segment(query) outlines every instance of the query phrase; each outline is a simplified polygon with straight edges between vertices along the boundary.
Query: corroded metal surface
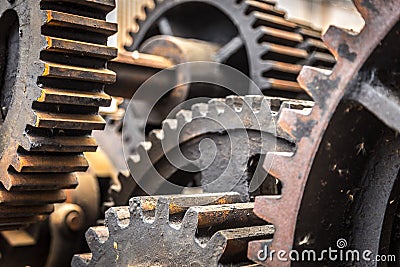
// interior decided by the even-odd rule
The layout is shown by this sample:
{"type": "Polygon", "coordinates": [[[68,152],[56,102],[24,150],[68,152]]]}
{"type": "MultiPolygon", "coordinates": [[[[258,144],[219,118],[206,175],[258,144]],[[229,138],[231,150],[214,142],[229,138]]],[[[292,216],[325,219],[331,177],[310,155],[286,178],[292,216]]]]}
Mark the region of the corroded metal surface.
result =
{"type": "Polygon", "coordinates": [[[246,258],[246,245],[249,240],[262,237],[270,237],[275,229],[270,225],[266,225],[252,213],[253,203],[238,203],[241,199],[240,195],[233,193],[226,194],[192,195],[149,197],[138,197],[131,199],[129,207],[110,208],[106,216],[106,226],[92,227],[87,233],[87,240],[92,253],[75,256],[71,266],[152,266],[156,265],[167,266],[242,266],[241,264],[248,262],[246,258]],[[194,206],[200,199],[205,200],[209,198],[209,205],[201,206],[194,206]]]}
{"type": "Polygon", "coordinates": [[[49,1],[17,1],[2,1],[0,5],[1,33],[1,49],[2,59],[0,64],[2,75],[0,82],[2,97],[2,123],[0,127],[1,141],[0,151],[1,157],[0,172],[2,185],[0,191],[1,211],[4,217],[0,223],[0,229],[16,227],[42,219],[51,211],[48,204],[64,201],[65,197],[63,189],[76,187],[76,180],[72,172],[85,170],[88,166],[82,152],[96,150],[96,142],[90,135],[92,130],[102,130],[105,124],[103,120],[97,113],[99,106],[109,105],[110,97],[102,92],[104,84],[115,82],[115,73],[105,68],[106,62],[117,55],[117,50],[106,46],[107,38],[117,31],[117,25],[105,21],[106,15],[115,7],[114,0],[92,1],[49,1]],[[14,75],[9,72],[15,66],[14,75]]]}
{"type": "Polygon", "coordinates": [[[281,98],[258,96],[248,96],[242,97],[232,96],[225,99],[213,99],[208,103],[194,104],[191,110],[182,110],[178,112],[175,119],[168,119],[163,122],[163,129],[151,131],[147,141],[140,143],[136,153],[131,154],[128,160],[129,169],[132,176],[119,175],[120,186],[113,191],[112,195],[116,205],[122,205],[127,202],[130,197],[140,193],[139,185],[148,193],[161,194],[181,193],[166,183],[161,183],[158,177],[183,186],[194,187],[200,186],[206,192],[223,192],[231,190],[250,197],[250,185],[252,180],[266,179],[262,174],[258,178],[256,171],[257,167],[256,156],[262,154],[273,151],[286,151],[295,149],[290,141],[291,137],[276,131],[275,126],[276,112],[271,112],[270,108],[277,111],[287,105],[300,110],[312,106],[309,101],[296,101],[297,107],[291,102],[281,98]],[[188,161],[191,161],[192,170],[183,175],[179,172],[188,167],[188,161]],[[182,152],[182,157],[174,156],[178,149],[182,152]],[[248,165],[255,161],[254,170],[248,165]],[[200,174],[196,181],[196,169],[200,174]],[[202,141],[208,140],[208,145],[202,141]]]}
{"type": "Polygon", "coordinates": [[[140,48],[148,38],[158,35],[166,35],[203,40],[221,46],[214,58],[216,62],[227,63],[247,73],[262,91],[268,89],[299,93],[303,91],[296,81],[296,77],[300,71],[302,65],[330,67],[334,63],[334,59],[320,39],[321,33],[307,25],[298,23],[286,18],[285,12],[275,7],[275,3],[271,1],[252,0],[242,1],[225,0],[219,1],[204,0],[190,1],[155,1],[151,8],[144,8],[146,15],[133,18],[135,26],[131,29],[132,42],[125,47],[129,52],[140,48]],[[208,14],[207,19],[199,14],[208,14]],[[173,19],[176,15],[180,19],[173,19]]]}
{"type": "MultiPolygon", "coordinates": [[[[308,177],[321,141],[331,119],[344,95],[352,88],[350,84],[373,51],[380,43],[391,29],[399,20],[400,5],[399,1],[353,1],[366,21],[366,25],[360,34],[356,36],[334,27],[329,29],[323,38],[330,51],[336,56],[337,64],[331,73],[308,67],[303,68],[298,79],[301,85],[315,101],[315,105],[309,114],[303,114],[289,110],[282,110],[278,120],[280,127],[296,139],[297,151],[291,155],[268,154],[265,164],[273,163],[270,173],[283,182],[282,195],[278,197],[261,196],[256,198],[255,208],[254,212],[263,219],[275,225],[276,231],[271,245],[269,241],[250,241],[248,254],[249,258],[261,264],[276,266],[288,266],[290,262],[277,260],[260,262],[257,253],[267,245],[273,250],[277,251],[281,250],[288,251],[293,247],[297,218],[308,177]]],[[[390,121],[384,121],[392,128],[397,128],[390,121]]],[[[376,111],[378,118],[380,112],[376,111]]]]}

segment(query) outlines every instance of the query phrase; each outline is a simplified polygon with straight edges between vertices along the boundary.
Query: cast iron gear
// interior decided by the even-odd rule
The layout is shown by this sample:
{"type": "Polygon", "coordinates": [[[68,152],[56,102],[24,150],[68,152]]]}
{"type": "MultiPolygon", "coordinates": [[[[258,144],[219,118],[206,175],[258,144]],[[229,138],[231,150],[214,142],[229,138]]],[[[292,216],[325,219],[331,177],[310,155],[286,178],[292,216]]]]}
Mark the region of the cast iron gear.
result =
{"type": "Polygon", "coordinates": [[[144,15],[140,14],[134,18],[135,22],[130,32],[133,42],[125,47],[129,51],[138,50],[150,38],[159,35],[168,35],[188,39],[197,39],[218,46],[219,50],[214,56],[214,60],[234,67],[248,75],[262,91],[270,89],[264,94],[286,96],[283,91],[300,93],[304,92],[296,82],[296,78],[301,69],[302,65],[330,68],[334,63],[334,59],[320,39],[321,33],[304,23],[292,21],[286,18],[285,12],[276,8],[274,1],[256,0],[222,0],[218,1],[208,0],[157,0],[149,2],[143,7],[144,15]]]}
{"type": "Polygon", "coordinates": [[[131,199],[129,207],[121,207],[111,208],[106,215],[106,226],[93,227],[89,229],[86,235],[88,243],[92,253],[75,256],[72,262],[72,266],[241,266],[250,262],[246,258],[247,241],[262,237],[270,238],[274,230],[271,225],[267,225],[252,213],[253,203],[239,203],[243,200],[238,193],[228,193],[224,194],[175,195],[151,197],[136,197],[131,199]]]}
{"type": "MultiPolygon", "coordinates": [[[[135,153],[131,155],[128,160],[129,169],[132,176],[126,174],[119,177],[120,186],[113,186],[112,197],[116,205],[124,205],[132,196],[144,194],[140,187],[148,193],[155,194],[166,194],[181,193],[179,188],[173,188],[165,183],[160,183],[159,176],[174,184],[193,187],[200,186],[206,192],[225,192],[231,190],[250,198],[249,188],[252,181],[256,182],[265,177],[265,172],[259,173],[258,163],[261,156],[272,151],[286,151],[294,149],[291,137],[281,132],[276,132],[275,125],[275,116],[280,109],[286,107],[301,110],[306,110],[310,108],[312,103],[308,101],[300,101],[292,102],[286,99],[260,96],[230,96],[225,99],[212,99],[207,103],[194,104],[190,110],[182,110],[178,112],[175,119],[168,119],[163,122],[163,129],[151,131],[147,141],[141,143],[135,153]],[[181,152],[183,157],[176,157],[181,152]]],[[[264,194],[277,194],[277,189],[264,191],[264,194]]],[[[274,178],[271,184],[276,185],[274,178]]]]}
{"type": "MultiPolygon", "coordinates": [[[[248,254],[249,258],[263,265],[288,266],[291,262],[268,258],[265,262],[259,259],[258,252],[268,246],[270,250],[281,251],[288,251],[293,248],[299,251],[312,248],[317,252],[335,245],[339,238],[346,238],[348,248],[360,251],[370,250],[372,255],[385,254],[398,248],[398,225],[394,224],[398,205],[399,146],[398,142],[400,103],[398,95],[399,81],[399,31],[400,1],[396,0],[389,1],[375,0],[366,1],[354,0],[355,5],[364,18],[366,25],[358,35],[333,27],[329,29],[323,38],[327,46],[336,57],[337,63],[331,73],[316,68],[304,67],[298,78],[301,85],[314,100],[315,104],[309,114],[302,114],[290,109],[282,109],[278,117],[278,126],[296,140],[296,152],[289,154],[276,153],[267,155],[265,165],[272,166],[269,172],[283,183],[281,196],[264,196],[256,197],[254,213],[276,226],[272,245],[270,240],[250,241],[248,254]]],[[[379,262],[362,259],[348,264],[359,266],[376,266],[379,262]]]]}
{"type": "MultiPolygon", "coordinates": [[[[176,64],[196,60],[220,62],[231,66],[247,74],[266,95],[274,95],[286,97],[307,98],[298,84],[296,78],[303,65],[307,65],[328,68],[333,66],[334,60],[320,39],[321,33],[306,25],[286,19],[284,12],[276,8],[274,1],[235,1],[231,0],[213,1],[209,0],[191,1],[166,0],[162,1],[147,2],[147,8],[143,8],[143,12],[136,17],[135,24],[131,32],[133,43],[126,48],[131,52],[137,49],[141,52],[148,53],[176,64]],[[199,14],[209,14],[204,16],[199,14]]],[[[185,90],[173,91],[162,98],[160,103],[154,106],[150,118],[143,118],[142,111],[146,109],[144,103],[138,103],[126,114],[131,120],[125,120],[125,127],[131,128],[131,134],[127,133],[124,137],[124,143],[130,142],[130,151],[134,153],[140,141],[147,139],[142,133],[147,129],[158,129],[162,121],[173,107],[182,103],[187,99],[201,97],[223,97],[233,93],[208,85],[199,88],[197,84],[189,87],[185,90]]],[[[260,94],[252,91],[244,87],[240,95],[251,94],[260,94]]],[[[218,75],[217,71],[206,75],[218,75]]]]}
{"type": "Polygon", "coordinates": [[[0,2],[0,75],[2,117],[0,129],[1,140],[0,151],[1,158],[0,171],[1,182],[0,195],[0,228],[16,228],[36,221],[53,211],[53,203],[65,201],[64,189],[76,187],[76,179],[72,172],[86,170],[88,166],[82,152],[96,150],[96,143],[90,135],[92,130],[101,130],[104,126],[104,120],[97,114],[99,106],[109,105],[110,97],[103,92],[103,84],[115,82],[115,74],[105,68],[106,62],[116,56],[117,50],[106,46],[107,38],[117,31],[117,25],[105,21],[106,16],[115,6],[114,0],[81,0],[77,1],[67,0],[17,0],[0,2]]]}

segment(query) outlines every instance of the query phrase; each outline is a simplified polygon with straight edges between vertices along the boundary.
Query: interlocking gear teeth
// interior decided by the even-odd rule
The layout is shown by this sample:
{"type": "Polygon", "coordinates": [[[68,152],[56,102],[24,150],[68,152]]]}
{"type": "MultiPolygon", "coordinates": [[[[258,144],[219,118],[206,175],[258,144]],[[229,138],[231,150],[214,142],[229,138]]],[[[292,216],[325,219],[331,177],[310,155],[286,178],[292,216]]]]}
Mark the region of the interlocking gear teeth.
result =
{"type": "Polygon", "coordinates": [[[302,133],[308,129],[299,128],[305,126],[312,127],[313,122],[308,120],[308,116],[310,111],[306,109],[300,110],[295,110],[287,108],[282,108],[277,123],[279,128],[290,136],[295,141],[299,140],[303,136],[302,133]]]}
{"type": "Polygon", "coordinates": [[[318,103],[322,106],[326,95],[332,93],[334,91],[326,92],[325,88],[317,85],[318,82],[321,81],[329,80],[330,76],[332,72],[329,70],[325,70],[317,68],[305,66],[300,72],[298,77],[298,81],[300,85],[309,96],[313,98],[314,101],[318,103]]]}
{"type": "Polygon", "coordinates": [[[222,194],[194,195],[178,195],[151,197],[137,197],[130,200],[130,207],[111,208],[106,214],[106,227],[92,227],[86,234],[89,246],[93,254],[75,255],[71,266],[110,266],[151,265],[178,266],[190,264],[197,264],[201,266],[239,266],[247,261],[243,250],[246,246],[247,241],[257,238],[270,238],[275,228],[269,225],[265,225],[252,213],[253,203],[237,203],[243,198],[235,193],[227,193],[226,197],[222,194]],[[191,206],[201,202],[206,203],[206,206],[191,206]],[[153,252],[150,256],[147,252],[150,248],[153,252]]]}
{"type": "Polygon", "coordinates": [[[328,30],[323,39],[336,57],[338,61],[332,73],[327,76],[313,70],[307,69],[301,72],[299,79],[301,85],[316,98],[316,102],[307,120],[297,119],[293,120],[296,125],[289,128],[294,129],[307,129],[302,136],[297,134],[297,150],[291,158],[276,156],[272,161],[272,166],[271,170],[277,178],[284,181],[281,196],[272,198],[266,196],[256,197],[255,208],[255,213],[275,225],[276,229],[272,245],[265,240],[249,242],[248,258],[263,265],[271,264],[273,266],[289,266],[290,262],[275,261],[259,262],[256,253],[266,245],[271,249],[277,251],[281,249],[287,251],[291,249],[294,242],[294,231],[304,189],[311,166],[327,126],[346,90],[351,90],[351,87],[347,87],[371,53],[382,40],[399,18],[399,1],[354,1],[365,19],[366,25],[359,35],[355,36],[336,29],[328,30]],[[311,126],[310,121],[314,122],[311,126]]]}
{"type": "MultiPolygon", "coordinates": [[[[262,90],[267,89],[280,90],[298,93],[302,93],[302,89],[296,82],[295,77],[301,69],[301,65],[308,64],[315,66],[331,67],[334,63],[334,59],[320,39],[321,33],[307,25],[285,19],[285,12],[276,8],[274,3],[262,1],[244,1],[236,2],[232,0],[225,0],[217,2],[205,0],[204,3],[216,8],[226,14],[236,27],[238,31],[237,36],[222,45],[226,49],[232,44],[232,51],[244,44],[246,48],[250,67],[249,75],[262,90]]],[[[153,1],[148,9],[144,10],[146,14],[136,21],[135,29],[130,32],[133,42],[125,47],[129,51],[138,50],[147,37],[152,37],[148,33],[151,27],[157,23],[160,17],[169,24],[168,19],[164,16],[169,10],[186,3],[179,1],[153,1]]],[[[160,32],[165,35],[177,35],[170,26],[167,33],[160,32]]],[[[218,39],[213,41],[218,43],[218,39]]]]}
{"type": "Polygon", "coordinates": [[[87,170],[88,165],[82,153],[96,150],[97,144],[90,135],[92,130],[101,130],[105,125],[104,121],[98,114],[99,106],[110,104],[110,97],[102,92],[104,84],[114,82],[115,74],[105,68],[106,62],[116,56],[118,50],[106,46],[107,38],[116,32],[117,28],[115,24],[106,22],[105,17],[115,6],[114,0],[102,0],[98,1],[86,0],[75,1],[67,0],[19,1],[4,1],[0,5],[0,19],[10,15],[15,17],[16,27],[9,25],[14,44],[20,47],[10,47],[11,54],[20,56],[12,60],[18,63],[15,77],[9,76],[1,84],[4,90],[8,90],[12,96],[6,109],[9,111],[1,126],[1,169],[2,185],[0,189],[0,200],[3,215],[10,209],[9,220],[5,219],[0,222],[0,229],[24,226],[35,219],[43,220],[50,211],[48,204],[65,201],[64,190],[77,186],[76,178],[70,172],[87,170]],[[28,205],[31,209],[27,213],[29,218],[25,220],[21,214],[25,209],[18,205],[28,205]],[[20,216],[12,216],[16,211],[20,216]]]}
{"type": "MultiPolygon", "coordinates": [[[[201,185],[205,185],[205,191],[217,192],[226,191],[228,186],[233,186],[235,190],[247,196],[249,192],[248,184],[251,174],[246,164],[247,160],[241,155],[232,155],[240,164],[230,165],[225,159],[231,152],[223,150],[231,146],[227,143],[231,138],[235,138],[235,142],[247,142],[242,137],[251,135],[249,143],[249,158],[258,153],[264,154],[272,148],[276,136],[287,139],[279,140],[276,150],[281,151],[292,150],[291,144],[292,138],[282,129],[278,127],[278,135],[275,131],[277,112],[271,112],[268,107],[272,106],[277,110],[281,105],[286,106],[292,105],[294,109],[302,109],[306,110],[313,105],[309,101],[288,102],[284,99],[278,98],[270,98],[262,96],[230,96],[225,99],[212,99],[208,104],[200,103],[193,105],[191,111],[185,110],[178,112],[175,119],[168,119],[164,121],[162,130],[158,130],[150,134],[149,141],[140,144],[136,152],[128,161],[129,167],[136,182],[122,181],[128,177],[120,176],[122,185],[133,185],[133,188],[125,187],[118,188],[111,193],[117,205],[122,205],[128,201],[138,184],[154,182],[154,176],[161,175],[168,180],[175,175],[181,163],[169,161],[168,153],[179,147],[187,159],[189,154],[197,159],[197,145],[205,138],[212,138],[219,148],[216,148],[221,155],[216,157],[215,162],[222,160],[217,167],[209,166],[202,172],[201,185]],[[221,182],[215,178],[225,164],[227,168],[222,175],[229,176],[229,181],[221,182]],[[231,130],[232,137],[227,136],[231,130]],[[207,186],[214,181],[213,185],[207,186]]],[[[191,163],[201,168],[204,158],[191,163]]],[[[208,153],[212,153],[211,149],[206,149],[208,153]]],[[[163,186],[158,181],[157,186],[163,186]]]]}

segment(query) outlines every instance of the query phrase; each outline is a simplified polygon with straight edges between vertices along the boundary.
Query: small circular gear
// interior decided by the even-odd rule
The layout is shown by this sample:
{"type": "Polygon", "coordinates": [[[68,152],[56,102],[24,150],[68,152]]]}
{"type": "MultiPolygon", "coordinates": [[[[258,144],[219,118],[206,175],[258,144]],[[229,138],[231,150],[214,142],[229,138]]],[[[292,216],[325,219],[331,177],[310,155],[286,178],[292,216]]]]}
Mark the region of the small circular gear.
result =
{"type": "Polygon", "coordinates": [[[117,24],[106,22],[105,17],[116,6],[113,0],[90,1],[52,0],[17,0],[0,2],[0,82],[1,98],[0,153],[1,157],[0,170],[1,183],[0,190],[0,229],[20,227],[41,219],[53,210],[53,203],[65,201],[64,189],[76,187],[76,179],[72,172],[86,170],[88,166],[82,152],[96,150],[96,142],[90,135],[92,130],[102,130],[106,122],[98,115],[98,106],[109,105],[111,98],[103,92],[103,84],[115,82],[115,73],[106,69],[106,62],[116,56],[117,50],[106,46],[107,38],[117,31],[117,24]]]}

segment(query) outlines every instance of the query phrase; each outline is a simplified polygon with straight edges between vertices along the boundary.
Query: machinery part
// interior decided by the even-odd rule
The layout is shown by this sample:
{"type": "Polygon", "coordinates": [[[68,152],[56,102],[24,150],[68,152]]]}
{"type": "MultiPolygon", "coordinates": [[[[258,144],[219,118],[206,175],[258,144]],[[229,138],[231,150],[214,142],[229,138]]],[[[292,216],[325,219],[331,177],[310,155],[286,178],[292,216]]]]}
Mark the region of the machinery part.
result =
{"type": "Polygon", "coordinates": [[[241,264],[248,262],[245,251],[247,242],[252,239],[271,236],[274,230],[271,225],[267,225],[252,213],[253,203],[236,203],[241,200],[240,194],[232,193],[225,194],[160,196],[156,197],[136,197],[131,199],[129,207],[111,208],[106,215],[106,226],[94,227],[90,228],[87,233],[87,240],[92,253],[75,256],[71,266],[211,266],[242,266],[241,264]],[[207,199],[210,204],[205,206],[196,206],[196,203],[200,203],[207,199]]]}
{"type": "Polygon", "coordinates": [[[49,266],[65,267],[70,266],[71,260],[74,254],[81,251],[87,251],[84,235],[86,230],[92,225],[96,225],[97,221],[100,216],[100,206],[101,202],[98,181],[96,176],[92,175],[88,172],[77,174],[79,184],[76,189],[71,190],[67,190],[67,201],[63,203],[59,203],[55,204],[55,209],[48,219],[42,222],[36,223],[23,230],[2,231],[0,239],[0,247],[2,255],[0,259],[0,266],[49,266]]]}
{"type": "MultiPolygon", "coordinates": [[[[369,249],[375,253],[384,249],[387,238],[382,239],[387,233],[385,223],[391,224],[392,219],[384,218],[385,214],[394,214],[391,203],[398,203],[389,195],[396,190],[388,190],[397,178],[399,168],[397,160],[384,161],[393,153],[385,142],[398,144],[396,133],[400,130],[398,123],[399,112],[398,85],[398,67],[399,53],[398,44],[400,5],[399,0],[387,1],[353,1],[365,20],[366,26],[357,37],[332,26],[322,38],[337,59],[337,64],[331,73],[308,67],[303,68],[298,79],[303,88],[313,97],[315,104],[309,114],[302,114],[289,109],[282,109],[279,115],[278,126],[289,134],[296,140],[297,150],[290,156],[277,153],[267,155],[265,165],[272,166],[269,172],[283,183],[282,194],[274,197],[266,196],[256,197],[254,213],[277,227],[271,245],[269,240],[253,241],[249,243],[248,258],[265,265],[271,262],[273,266],[287,266],[291,263],[275,260],[260,261],[256,254],[267,245],[272,250],[282,250],[287,251],[294,247],[299,250],[310,247],[320,250],[337,243],[338,235],[349,240],[351,248],[362,249],[374,243],[369,249]],[[310,218],[318,218],[318,223],[310,223],[310,218]],[[374,154],[385,157],[377,160],[374,154]],[[390,176],[381,179],[379,175],[390,176]],[[382,179],[385,179],[385,185],[381,184],[382,179]],[[379,183],[379,188],[372,188],[379,183]],[[367,196],[374,197],[367,201],[367,196]],[[349,105],[350,99],[354,104],[349,105]],[[383,141],[380,136],[386,137],[383,141]]],[[[377,261],[367,263],[359,261],[360,266],[375,266],[377,261]]]]}
{"type": "MultiPolygon", "coordinates": [[[[176,119],[168,119],[163,122],[163,129],[151,131],[147,141],[141,143],[136,151],[128,160],[129,169],[133,177],[120,174],[120,187],[113,187],[112,197],[116,205],[124,205],[132,196],[146,194],[174,194],[178,188],[171,188],[168,184],[160,183],[157,177],[161,177],[175,184],[194,187],[199,186],[207,192],[225,192],[230,190],[240,193],[248,198],[250,195],[249,188],[252,181],[260,181],[265,178],[262,172],[257,179],[255,171],[260,156],[272,151],[286,151],[294,149],[290,137],[275,132],[275,120],[274,116],[280,108],[285,99],[260,96],[231,96],[224,99],[212,99],[208,104],[200,103],[193,105],[191,110],[182,110],[177,113],[176,119]],[[184,158],[177,158],[176,155],[181,151],[184,158]],[[138,188],[138,183],[143,189],[138,188]]],[[[299,109],[311,108],[311,103],[307,101],[297,101],[295,106],[290,101],[286,101],[286,106],[299,109]]],[[[276,185],[274,178],[272,183],[276,185]]]]}
{"type": "Polygon", "coordinates": [[[115,7],[114,0],[94,1],[54,1],[50,0],[34,1],[15,0],[17,1],[0,1],[0,75],[2,117],[0,129],[1,140],[0,151],[1,158],[0,171],[1,180],[0,197],[0,229],[20,227],[42,219],[53,210],[52,203],[65,201],[65,195],[63,189],[76,187],[76,179],[72,172],[86,170],[87,164],[82,152],[96,150],[96,143],[90,135],[91,131],[103,129],[105,122],[97,113],[98,107],[110,104],[110,97],[102,91],[105,83],[115,82],[115,73],[105,68],[106,61],[116,56],[116,49],[105,46],[107,38],[118,30],[116,25],[105,21],[106,15],[115,7]]]}
{"type": "MultiPolygon", "coordinates": [[[[146,16],[137,21],[138,25],[132,32],[133,42],[126,50],[133,51],[130,60],[125,56],[112,62],[109,67],[119,74],[130,75],[129,79],[121,79],[124,84],[131,83],[125,87],[130,89],[122,91],[113,86],[106,89],[109,94],[130,98],[141,83],[163,67],[196,60],[224,63],[247,74],[266,95],[290,96],[302,98],[307,97],[295,80],[303,64],[328,68],[333,65],[334,59],[320,40],[320,32],[305,25],[285,19],[285,13],[277,9],[272,1],[235,1],[231,0],[215,1],[206,0],[196,1],[182,1],[170,0],[152,2],[153,9],[144,9],[146,16]],[[198,15],[202,12],[208,14],[207,18],[198,15]],[[155,63],[149,62],[150,58],[155,59],[155,63]],[[129,74],[132,70],[139,72],[129,74]]],[[[194,99],[198,97],[225,97],[233,93],[216,86],[194,83],[189,86],[181,86],[166,95],[165,86],[156,86],[148,93],[164,96],[156,106],[150,107],[146,100],[137,102],[127,115],[124,126],[131,129],[125,137],[124,143],[131,142],[130,151],[135,154],[138,144],[146,139],[142,132],[160,128],[162,122],[173,108],[188,99],[194,99]],[[143,111],[152,108],[151,117],[146,118],[143,111]]],[[[201,75],[211,77],[218,75],[218,80],[226,79],[217,71],[209,73],[205,71],[191,71],[189,76],[201,75]]],[[[179,69],[169,69],[174,74],[168,77],[189,81],[193,80],[179,69]]],[[[248,85],[244,85],[241,95],[261,93],[252,91],[248,85]]],[[[161,85],[167,82],[160,80],[161,85]]]]}
{"type": "Polygon", "coordinates": [[[241,1],[227,0],[217,1],[207,0],[185,1],[171,0],[155,0],[152,9],[144,7],[145,17],[135,18],[136,25],[132,28],[131,34],[133,42],[125,48],[129,51],[141,50],[147,40],[154,36],[161,35],[167,35],[189,39],[194,39],[204,41],[219,47],[218,51],[212,56],[214,61],[227,64],[245,73],[263,90],[269,89],[268,95],[272,94],[274,90],[280,90],[280,97],[283,91],[302,93],[303,91],[297,83],[296,78],[302,65],[306,65],[322,67],[332,67],[334,60],[320,39],[320,32],[306,25],[301,25],[285,18],[285,13],[275,7],[274,1],[250,0],[241,1]]]}
{"type": "Polygon", "coordinates": [[[116,82],[105,87],[105,91],[112,96],[122,97],[131,99],[136,91],[145,81],[158,72],[164,69],[168,69],[174,65],[173,62],[165,57],[135,52],[136,53],[119,52],[118,57],[112,60],[108,64],[108,68],[117,73],[117,77],[116,82]]]}

